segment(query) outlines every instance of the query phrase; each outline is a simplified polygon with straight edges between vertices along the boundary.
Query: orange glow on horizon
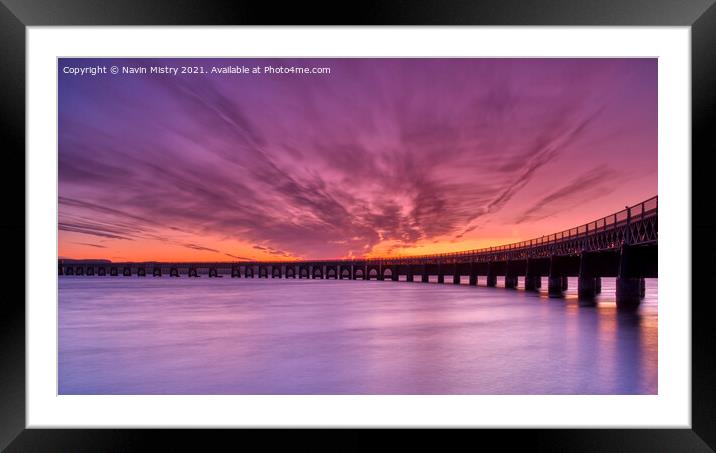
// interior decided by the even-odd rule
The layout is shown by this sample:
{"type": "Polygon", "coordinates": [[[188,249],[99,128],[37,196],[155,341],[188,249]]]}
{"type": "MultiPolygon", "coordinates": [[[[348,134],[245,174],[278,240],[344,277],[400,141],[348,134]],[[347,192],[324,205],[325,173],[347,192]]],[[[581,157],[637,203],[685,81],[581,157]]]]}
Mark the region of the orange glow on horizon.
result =
{"type": "MultiPolygon", "coordinates": [[[[485,236],[466,238],[459,240],[449,237],[445,237],[429,241],[422,240],[412,244],[403,244],[398,241],[382,240],[365,253],[349,253],[342,256],[296,256],[285,252],[281,254],[269,252],[270,247],[263,247],[224,238],[214,238],[204,237],[201,245],[191,244],[178,239],[172,241],[162,240],[130,240],[102,239],[98,245],[83,242],[84,234],[59,230],[60,238],[58,252],[59,259],[76,259],[107,260],[115,262],[145,262],[149,261],[170,262],[231,262],[254,261],[289,262],[305,260],[332,259],[354,259],[426,255],[466,251],[506,245],[551,234],[595,220],[597,216],[591,218],[565,225],[565,222],[545,221],[523,226],[518,231],[512,227],[509,235],[498,233],[505,228],[494,227],[485,231],[485,236]],[[262,251],[256,248],[267,249],[262,251]]],[[[168,230],[162,232],[168,234],[168,230]]]]}

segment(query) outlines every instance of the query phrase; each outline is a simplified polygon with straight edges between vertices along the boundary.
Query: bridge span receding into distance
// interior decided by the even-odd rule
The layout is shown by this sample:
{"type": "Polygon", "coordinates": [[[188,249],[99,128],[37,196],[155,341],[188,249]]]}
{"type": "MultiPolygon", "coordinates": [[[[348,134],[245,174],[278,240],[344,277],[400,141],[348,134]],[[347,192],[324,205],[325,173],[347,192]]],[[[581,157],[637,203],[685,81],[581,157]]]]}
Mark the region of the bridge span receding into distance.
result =
{"type": "Polygon", "coordinates": [[[619,307],[637,307],[644,296],[646,278],[658,278],[658,196],[649,199],[597,220],[571,229],[521,242],[475,250],[429,255],[325,260],[208,262],[126,262],[59,260],[59,276],[145,276],[196,277],[203,275],[213,278],[228,276],[235,278],[294,278],[399,281],[402,275],[407,282],[429,282],[429,276],[437,276],[437,283],[444,283],[446,277],[452,277],[452,282],[459,284],[462,276],[469,276],[469,285],[477,285],[479,276],[486,276],[486,286],[495,288],[498,276],[504,277],[504,288],[517,289],[519,276],[524,277],[524,288],[528,291],[540,291],[543,277],[547,277],[549,297],[561,297],[567,289],[567,277],[578,277],[578,297],[583,300],[592,300],[601,293],[601,277],[616,277],[616,300],[619,307]]]}

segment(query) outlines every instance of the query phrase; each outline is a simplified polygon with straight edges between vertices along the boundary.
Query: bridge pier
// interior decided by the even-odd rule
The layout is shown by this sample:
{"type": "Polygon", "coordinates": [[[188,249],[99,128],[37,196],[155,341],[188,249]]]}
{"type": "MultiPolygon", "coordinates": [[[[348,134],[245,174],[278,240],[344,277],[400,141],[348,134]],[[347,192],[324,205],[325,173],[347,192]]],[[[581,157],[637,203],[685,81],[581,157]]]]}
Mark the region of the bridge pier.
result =
{"type": "Polygon", "coordinates": [[[106,268],[102,267],[98,268],[98,276],[106,276],[106,268]]]}
{"type": "Polygon", "coordinates": [[[541,287],[541,274],[535,269],[538,267],[538,263],[528,258],[527,260],[525,272],[525,291],[540,291],[541,287]]]}
{"type": "Polygon", "coordinates": [[[621,246],[618,276],[616,280],[616,297],[617,307],[621,309],[634,309],[638,307],[645,294],[645,279],[635,276],[632,267],[636,267],[634,262],[633,249],[628,245],[625,244],[621,246]]]}
{"type": "Polygon", "coordinates": [[[87,271],[86,275],[91,276],[95,275],[94,274],[94,268],[91,266],[90,265],[87,269],[87,271]]]}
{"type": "Polygon", "coordinates": [[[639,278],[617,277],[616,282],[616,292],[617,308],[634,308],[639,307],[643,292],[642,288],[645,279],[639,278]]]}
{"type": "Polygon", "coordinates": [[[469,285],[472,286],[477,286],[478,278],[477,272],[476,270],[476,266],[474,262],[470,262],[469,279],[469,285]]]}
{"type": "Polygon", "coordinates": [[[525,291],[539,291],[541,287],[541,276],[530,274],[525,275],[525,291]]]}
{"type": "Polygon", "coordinates": [[[178,268],[174,267],[173,266],[170,270],[170,277],[174,277],[178,278],[179,276],[179,272],[178,268]]]}
{"type": "Polygon", "coordinates": [[[406,275],[406,281],[409,282],[414,282],[414,277],[412,269],[409,266],[409,268],[406,275]]]}
{"type": "Polygon", "coordinates": [[[110,276],[118,276],[118,271],[117,267],[111,267],[110,270],[110,276]]]}
{"type": "Polygon", "coordinates": [[[505,288],[510,289],[517,289],[518,283],[518,276],[514,275],[506,275],[505,278],[505,288]]]}
{"type": "Polygon", "coordinates": [[[548,297],[563,297],[568,285],[567,282],[567,277],[560,274],[558,259],[555,255],[550,258],[548,282],[548,297]]]}
{"type": "Polygon", "coordinates": [[[596,294],[596,290],[595,277],[581,276],[578,279],[578,296],[579,300],[591,301],[595,298],[596,294]]]}
{"type": "Polygon", "coordinates": [[[494,274],[488,274],[486,278],[486,286],[489,287],[496,287],[497,283],[497,276],[494,274]]]}
{"type": "Polygon", "coordinates": [[[197,278],[199,277],[198,272],[196,268],[190,267],[188,270],[188,277],[192,277],[197,278]]]}
{"type": "Polygon", "coordinates": [[[461,275],[459,272],[455,271],[455,272],[453,275],[452,283],[456,285],[459,285],[461,282],[461,275]]]}
{"type": "Polygon", "coordinates": [[[208,276],[210,278],[219,278],[218,270],[216,268],[212,267],[210,269],[209,267],[208,276]]]}
{"type": "Polygon", "coordinates": [[[82,266],[78,266],[75,271],[75,275],[80,276],[82,276],[84,273],[84,268],[82,266]]]}
{"type": "Polygon", "coordinates": [[[232,266],[231,271],[231,278],[239,278],[241,277],[240,273],[240,269],[236,266],[232,266]]]}
{"type": "Polygon", "coordinates": [[[444,274],[440,273],[439,273],[437,277],[437,283],[442,284],[444,284],[444,274]]]}
{"type": "Polygon", "coordinates": [[[488,265],[488,270],[486,278],[486,286],[489,287],[496,287],[497,283],[497,275],[496,268],[495,270],[496,264],[493,262],[489,262],[488,265]]]}
{"type": "Polygon", "coordinates": [[[489,287],[496,287],[497,283],[497,275],[490,270],[487,275],[486,280],[486,286],[489,287]]]}
{"type": "Polygon", "coordinates": [[[548,278],[548,293],[549,297],[563,297],[563,276],[554,276],[550,275],[548,278]]]}
{"type": "Polygon", "coordinates": [[[600,294],[601,292],[601,288],[602,284],[601,277],[595,277],[595,292],[596,294],[600,294]]]}
{"type": "Polygon", "coordinates": [[[580,257],[580,264],[578,280],[578,299],[585,301],[593,301],[596,295],[596,283],[589,255],[583,252],[580,257]]]}
{"type": "Polygon", "coordinates": [[[391,280],[394,281],[399,281],[399,272],[397,268],[393,268],[392,270],[391,268],[391,280]]]}

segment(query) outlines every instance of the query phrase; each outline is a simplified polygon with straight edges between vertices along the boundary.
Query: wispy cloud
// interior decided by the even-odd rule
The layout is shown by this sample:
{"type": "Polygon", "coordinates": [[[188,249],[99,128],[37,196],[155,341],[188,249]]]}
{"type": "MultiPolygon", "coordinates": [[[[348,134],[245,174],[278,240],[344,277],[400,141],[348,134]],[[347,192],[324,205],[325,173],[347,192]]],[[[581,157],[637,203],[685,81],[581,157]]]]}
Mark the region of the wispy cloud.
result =
{"type": "Polygon", "coordinates": [[[208,251],[217,253],[221,253],[218,250],[211,248],[189,243],[185,244],[181,244],[185,247],[193,250],[204,251],[208,251]]]}
{"type": "Polygon", "coordinates": [[[515,224],[542,219],[571,208],[577,205],[611,193],[619,181],[619,173],[604,164],[581,174],[566,184],[545,196],[535,201],[534,205],[520,214],[514,220],[515,224]]]}
{"type": "Polygon", "coordinates": [[[251,258],[239,256],[227,253],[223,253],[227,256],[238,260],[243,260],[247,261],[251,260],[251,258]]]}
{"type": "Polygon", "coordinates": [[[72,242],[79,245],[80,245],[92,247],[99,248],[106,248],[106,246],[102,245],[89,243],[77,242],[72,242]]]}

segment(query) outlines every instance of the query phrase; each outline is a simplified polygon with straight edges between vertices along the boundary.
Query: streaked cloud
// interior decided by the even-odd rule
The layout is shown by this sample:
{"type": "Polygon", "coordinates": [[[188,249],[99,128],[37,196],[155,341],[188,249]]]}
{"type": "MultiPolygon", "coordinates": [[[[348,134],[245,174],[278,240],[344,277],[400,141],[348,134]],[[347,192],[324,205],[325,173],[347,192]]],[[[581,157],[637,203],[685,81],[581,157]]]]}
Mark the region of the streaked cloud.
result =
{"type": "MultiPolygon", "coordinates": [[[[121,256],[140,253],[139,244],[155,244],[186,250],[188,258],[194,252],[238,259],[268,255],[281,258],[359,256],[383,247],[396,252],[430,243],[477,240],[497,225],[505,229],[557,218],[571,206],[594,204],[597,191],[602,203],[623,206],[626,195],[656,192],[656,63],[652,60],[589,59],[457,60],[320,60],[333,68],[329,76],[202,77],[60,78],[59,191],[59,230],[68,237],[65,247],[84,238],[101,238],[121,256]],[[616,173],[633,175],[639,184],[621,178],[619,187],[612,185],[616,173]]],[[[299,62],[282,59],[284,65],[299,62]]]]}

